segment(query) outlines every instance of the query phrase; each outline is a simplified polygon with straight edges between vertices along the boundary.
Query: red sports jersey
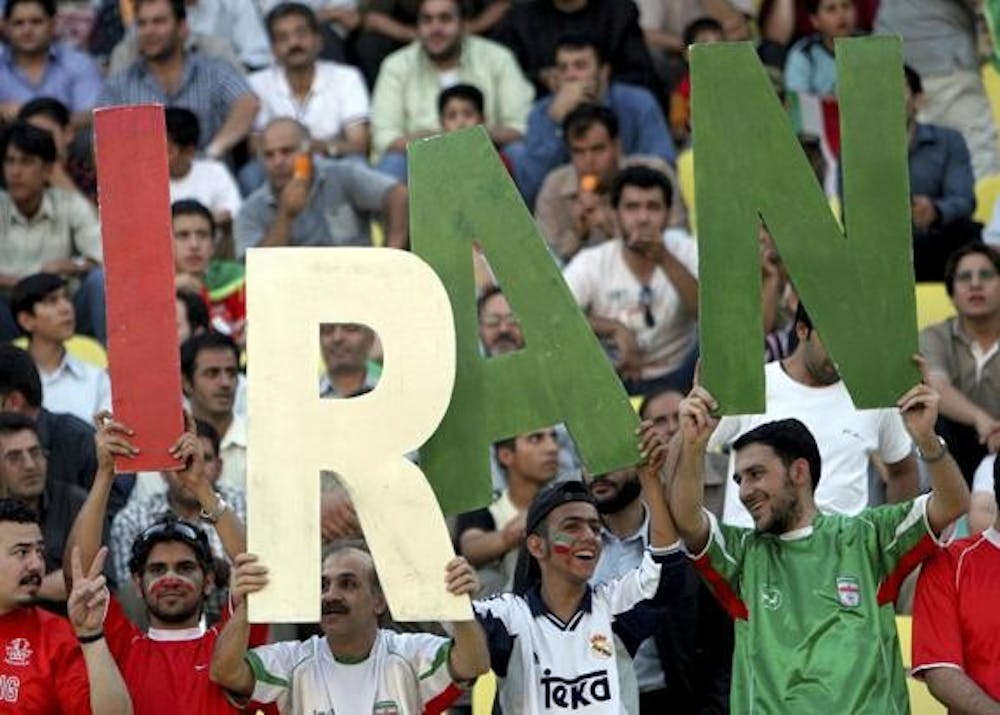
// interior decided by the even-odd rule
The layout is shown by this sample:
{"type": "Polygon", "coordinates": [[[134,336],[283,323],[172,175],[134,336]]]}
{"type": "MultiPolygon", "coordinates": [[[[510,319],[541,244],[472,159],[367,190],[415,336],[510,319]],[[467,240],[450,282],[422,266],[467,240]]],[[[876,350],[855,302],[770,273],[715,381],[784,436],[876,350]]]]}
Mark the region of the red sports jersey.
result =
{"type": "Polygon", "coordinates": [[[22,715],[91,715],[90,698],[87,673],[82,653],[69,621],[36,607],[23,607],[0,617],[0,646],[2,653],[0,664],[0,713],[18,713],[22,715]]]}
{"type": "Polygon", "coordinates": [[[979,535],[956,541],[924,564],[915,596],[913,625],[913,674],[936,667],[950,667],[960,669],[995,700],[1000,700],[1000,611],[997,605],[1000,601],[1000,533],[992,528],[979,535]]]}

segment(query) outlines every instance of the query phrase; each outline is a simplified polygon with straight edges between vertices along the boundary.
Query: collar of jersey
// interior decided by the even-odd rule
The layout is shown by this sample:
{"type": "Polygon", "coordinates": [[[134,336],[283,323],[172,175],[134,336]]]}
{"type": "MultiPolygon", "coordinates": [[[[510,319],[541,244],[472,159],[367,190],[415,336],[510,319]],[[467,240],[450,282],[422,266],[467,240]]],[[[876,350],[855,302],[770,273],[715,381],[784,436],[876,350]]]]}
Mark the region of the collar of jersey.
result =
{"type": "Polygon", "coordinates": [[[164,642],[175,642],[196,640],[202,637],[206,631],[203,623],[198,626],[184,629],[167,629],[149,628],[147,635],[150,640],[164,642]]]}
{"type": "Polygon", "coordinates": [[[780,534],[778,538],[783,541],[790,541],[801,540],[813,534],[813,525],[810,524],[804,527],[780,534]]]}
{"type": "Polygon", "coordinates": [[[995,527],[991,526],[983,532],[983,537],[991,543],[994,547],[1000,548],[1000,534],[995,527]]]}
{"type": "Polygon", "coordinates": [[[540,584],[530,589],[525,595],[529,608],[533,617],[545,617],[557,627],[563,630],[574,630],[584,614],[589,614],[592,609],[592,595],[591,586],[587,586],[577,610],[568,622],[564,622],[557,616],[548,610],[541,596],[540,584]]]}

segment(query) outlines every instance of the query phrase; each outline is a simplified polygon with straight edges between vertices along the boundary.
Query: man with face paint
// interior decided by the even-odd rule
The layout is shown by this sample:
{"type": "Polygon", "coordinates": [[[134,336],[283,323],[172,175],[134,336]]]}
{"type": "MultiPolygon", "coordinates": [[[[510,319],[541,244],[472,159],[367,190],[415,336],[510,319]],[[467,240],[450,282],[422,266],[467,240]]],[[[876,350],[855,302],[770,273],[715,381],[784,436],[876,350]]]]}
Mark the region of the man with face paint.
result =
{"type": "MultiPolygon", "coordinates": [[[[211,678],[234,695],[266,703],[276,702],[282,714],[309,715],[324,713],[416,715],[441,713],[460,695],[462,685],[470,684],[490,667],[483,631],[474,621],[451,623],[452,639],[421,633],[398,633],[379,628],[379,621],[387,609],[372,558],[363,541],[346,540],[334,543],[327,551],[322,566],[321,633],[305,641],[280,642],[247,650],[250,627],[247,621],[246,595],[260,591],[268,584],[267,570],[252,553],[238,555],[233,580],[234,613],[219,639],[211,664],[211,678]]],[[[480,587],[474,569],[460,556],[447,564],[444,582],[449,592],[460,597],[472,593],[480,587]]]]}
{"type": "Polygon", "coordinates": [[[639,565],[605,584],[590,585],[603,550],[601,518],[589,488],[578,482],[560,482],[538,494],[526,516],[526,536],[514,592],[475,603],[476,613],[487,634],[492,668],[499,679],[498,699],[504,715],[569,712],[591,715],[639,714],[638,692],[632,658],[641,642],[654,633],[655,621],[643,607],[653,602],[666,604],[677,592],[679,575],[686,566],[669,513],[659,475],[666,456],[666,444],[650,423],[643,423],[640,444],[645,461],[637,477],[649,504],[649,547],[643,552],[639,565]]]}
{"type": "MultiPolygon", "coordinates": [[[[678,464],[670,486],[670,510],[692,560],[736,622],[730,709],[734,712],[822,712],[832,704],[837,713],[909,712],[909,701],[896,632],[893,603],[904,574],[934,551],[943,530],[967,509],[970,493],[944,441],[934,433],[939,396],[929,385],[918,383],[896,402],[905,425],[930,476],[933,492],[903,503],[866,509],[856,517],[820,514],[812,494],[827,472],[815,439],[803,423],[791,418],[759,425],[736,440],[734,482],[753,519],[753,530],[721,525],[703,508],[702,483],[706,445],[718,421],[711,414],[719,406],[710,393],[698,384],[682,403],[678,464]]],[[[927,363],[915,356],[926,381],[927,363]]]]}
{"type": "MultiPolygon", "coordinates": [[[[857,410],[824,344],[804,306],[800,303],[796,314],[794,327],[797,345],[787,358],[766,364],[764,369],[766,404],[765,414],[729,416],[722,418],[709,443],[709,453],[728,451],[739,436],[764,423],[785,418],[799,419],[816,438],[824,466],[822,479],[815,492],[815,501],[820,513],[855,516],[875,501],[869,494],[869,469],[872,456],[877,455],[886,466],[886,502],[897,503],[913,498],[918,492],[917,468],[911,442],[898,411],[890,409],[857,410]]],[[[739,490],[731,480],[726,480],[722,522],[748,528],[753,525],[753,518],[739,499],[739,490]]],[[[734,473],[734,460],[730,453],[728,474],[734,473]]]]}
{"type": "MultiPolygon", "coordinates": [[[[150,626],[145,634],[130,622],[115,599],[111,599],[105,629],[109,647],[121,670],[137,713],[148,715],[187,713],[194,715],[230,714],[240,712],[227,698],[223,690],[209,681],[209,666],[219,627],[205,628],[202,616],[206,597],[215,586],[210,542],[201,527],[170,516],[143,530],[132,544],[129,567],[134,585],[145,605],[150,626]]],[[[99,467],[90,493],[73,526],[67,548],[79,547],[84,565],[90,562],[100,547],[100,527],[106,510],[108,494],[114,479],[114,458],[139,452],[129,439],[135,433],[103,411],[95,419],[98,429],[96,439],[99,467]]],[[[182,466],[176,473],[176,480],[200,499],[202,520],[213,524],[229,559],[246,550],[243,525],[228,504],[214,493],[206,477],[203,450],[196,434],[194,419],[187,415],[187,430],[169,451],[182,466]]]]}

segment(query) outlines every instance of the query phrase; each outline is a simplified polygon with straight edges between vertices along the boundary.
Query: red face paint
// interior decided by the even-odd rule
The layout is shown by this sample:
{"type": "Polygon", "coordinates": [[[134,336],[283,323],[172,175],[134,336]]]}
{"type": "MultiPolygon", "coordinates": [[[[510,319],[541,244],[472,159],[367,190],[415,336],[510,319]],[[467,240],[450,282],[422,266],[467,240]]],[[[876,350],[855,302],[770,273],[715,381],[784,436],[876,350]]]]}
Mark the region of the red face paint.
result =
{"type": "Polygon", "coordinates": [[[152,581],[147,588],[149,594],[156,597],[166,591],[170,591],[186,595],[194,593],[195,589],[194,585],[189,581],[173,576],[164,576],[152,581]]]}
{"type": "Polygon", "coordinates": [[[552,537],[552,549],[555,554],[564,555],[568,555],[571,550],[572,540],[568,535],[557,533],[552,537]]]}

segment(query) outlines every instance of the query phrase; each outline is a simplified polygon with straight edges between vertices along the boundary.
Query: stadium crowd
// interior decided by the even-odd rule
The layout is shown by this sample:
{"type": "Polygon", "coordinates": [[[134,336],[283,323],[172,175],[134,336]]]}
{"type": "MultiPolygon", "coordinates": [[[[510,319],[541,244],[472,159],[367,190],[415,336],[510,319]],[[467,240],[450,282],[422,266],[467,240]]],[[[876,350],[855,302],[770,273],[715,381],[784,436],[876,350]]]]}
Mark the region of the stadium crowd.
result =
{"type": "MultiPolygon", "coordinates": [[[[1000,101],[989,26],[1000,7],[986,0],[0,0],[0,156],[0,709],[0,713],[426,713],[470,712],[473,683],[490,669],[496,677],[495,713],[907,713],[928,693],[954,713],[1000,714],[1000,278],[1000,101]],[[565,283],[639,411],[641,463],[609,475],[586,472],[564,424],[506,436],[492,446],[493,503],[449,520],[457,556],[440,573],[449,593],[472,599],[474,622],[393,624],[351,498],[334,473],[322,475],[322,620],[317,624],[250,626],[246,597],[268,586],[268,567],[245,546],[247,445],[245,256],[248,248],[282,246],[410,246],[407,145],[423,138],[481,125],[527,206],[565,283]],[[763,220],[759,225],[762,335],[766,413],[715,418],[716,399],[698,380],[699,287],[688,50],[694,44],[752,41],[838,219],[841,213],[835,40],[869,34],[902,37],[915,292],[922,319],[916,363],[923,377],[891,409],[857,410],[763,220]],[[92,131],[95,108],[154,102],[164,105],[176,292],[176,319],[186,426],[173,448],[180,471],[115,475],[114,458],[135,454],[132,429],[111,414],[103,261],[92,131]],[[913,625],[904,671],[897,630],[913,625]]],[[[346,400],[377,388],[381,372],[380,337],[366,325],[337,323],[319,328],[318,396],[346,400]]],[[[474,262],[481,353],[487,359],[525,348],[521,323],[481,251],[474,262]]]]}

